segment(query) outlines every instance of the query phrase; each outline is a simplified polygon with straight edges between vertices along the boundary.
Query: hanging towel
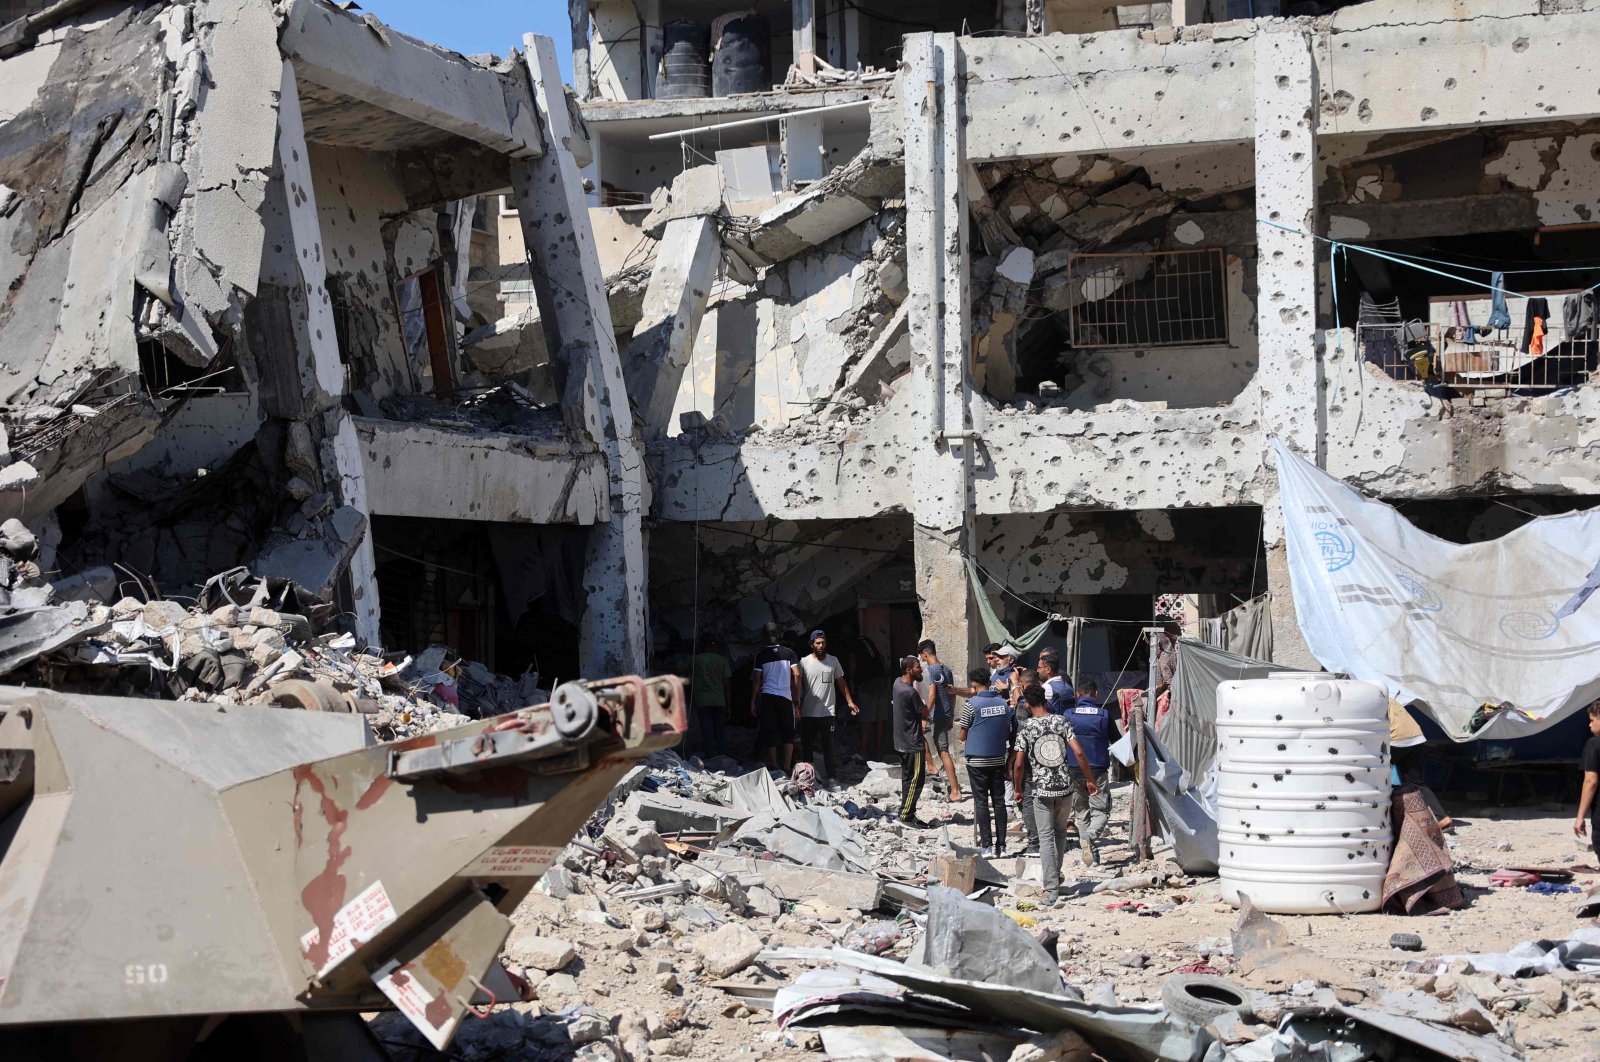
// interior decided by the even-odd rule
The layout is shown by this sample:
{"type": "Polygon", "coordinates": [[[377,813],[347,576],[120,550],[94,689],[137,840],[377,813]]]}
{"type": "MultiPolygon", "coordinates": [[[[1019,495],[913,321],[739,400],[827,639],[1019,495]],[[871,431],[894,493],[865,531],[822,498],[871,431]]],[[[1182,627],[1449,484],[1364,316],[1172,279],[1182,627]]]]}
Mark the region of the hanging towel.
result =
{"type": "Polygon", "coordinates": [[[1541,318],[1534,318],[1532,333],[1527,352],[1534,357],[1543,356],[1545,345],[1545,320],[1541,318]]]}
{"type": "Polygon", "coordinates": [[[1487,322],[1489,328],[1497,330],[1508,328],[1511,323],[1504,287],[1505,274],[1501,272],[1492,272],[1491,277],[1492,300],[1490,317],[1487,322]]]}
{"type": "Polygon", "coordinates": [[[1528,299],[1525,308],[1525,322],[1521,350],[1526,353],[1533,353],[1532,347],[1535,331],[1535,321],[1539,322],[1541,335],[1548,331],[1548,322],[1550,315],[1548,300],[1544,298],[1534,297],[1528,299]]]}

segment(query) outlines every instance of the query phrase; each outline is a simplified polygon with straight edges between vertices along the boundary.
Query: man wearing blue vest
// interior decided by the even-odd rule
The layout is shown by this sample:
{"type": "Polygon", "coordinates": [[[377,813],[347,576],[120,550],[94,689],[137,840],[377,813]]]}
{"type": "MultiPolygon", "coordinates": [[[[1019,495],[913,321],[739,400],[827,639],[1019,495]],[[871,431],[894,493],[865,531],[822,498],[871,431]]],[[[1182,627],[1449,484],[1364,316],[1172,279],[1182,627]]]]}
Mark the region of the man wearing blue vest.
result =
{"type": "Polygon", "coordinates": [[[1051,714],[1066,715],[1071,711],[1074,701],[1072,686],[1060,675],[1059,656],[1057,649],[1047,647],[1040,650],[1036,669],[1037,680],[1045,689],[1047,701],[1047,709],[1051,714]]]}
{"type": "Polygon", "coordinates": [[[1006,764],[1015,730],[1015,715],[1006,698],[990,689],[990,671],[980,667],[969,671],[970,688],[974,691],[957,715],[956,724],[964,749],[971,791],[974,795],[979,846],[984,856],[1003,856],[1007,837],[1007,816],[1005,794],[1006,764]]]}
{"type": "Polygon", "coordinates": [[[1091,792],[1083,772],[1076,763],[1071,765],[1071,790],[1074,816],[1083,860],[1086,866],[1096,865],[1098,858],[1095,841],[1106,829],[1109,819],[1111,797],[1107,784],[1110,745],[1117,739],[1117,727],[1109,712],[1099,701],[1097,684],[1088,679],[1077,682],[1077,701],[1066,716],[1084,751],[1095,788],[1091,792]]]}

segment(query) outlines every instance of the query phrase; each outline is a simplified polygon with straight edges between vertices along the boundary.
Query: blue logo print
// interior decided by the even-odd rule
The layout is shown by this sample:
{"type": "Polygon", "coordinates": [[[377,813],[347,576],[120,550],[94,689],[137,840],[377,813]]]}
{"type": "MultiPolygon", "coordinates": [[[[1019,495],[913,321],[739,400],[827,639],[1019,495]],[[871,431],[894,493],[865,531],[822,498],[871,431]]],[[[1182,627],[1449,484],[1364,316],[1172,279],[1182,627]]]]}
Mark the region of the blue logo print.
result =
{"type": "Polygon", "coordinates": [[[1505,614],[1500,620],[1499,627],[1503,634],[1526,640],[1542,640],[1553,636],[1559,628],[1559,621],[1548,612],[1519,611],[1505,614]]]}
{"type": "Polygon", "coordinates": [[[1436,594],[1427,586],[1411,576],[1401,573],[1396,573],[1395,578],[1398,583],[1409,595],[1416,606],[1424,612],[1438,612],[1443,610],[1443,603],[1436,594]]]}
{"type": "Polygon", "coordinates": [[[1354,543],[1337,531],[1324,529],[1316,532],[1315,538],[1318,545],[1327,571],[1331,573],[1342,569],[1352,563],[1355,553],[1354,543]]]}

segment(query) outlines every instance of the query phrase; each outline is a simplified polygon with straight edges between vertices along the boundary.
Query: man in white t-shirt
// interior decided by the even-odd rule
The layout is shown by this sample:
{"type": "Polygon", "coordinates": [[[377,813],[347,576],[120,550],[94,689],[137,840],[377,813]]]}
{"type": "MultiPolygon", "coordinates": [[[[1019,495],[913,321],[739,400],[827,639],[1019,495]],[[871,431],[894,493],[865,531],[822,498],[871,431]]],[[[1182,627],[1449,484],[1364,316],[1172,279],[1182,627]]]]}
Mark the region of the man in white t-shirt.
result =
{"type": "Polygon", "coordinates": [[[841,692],[852,714],[859,714],[859,709],[845,681],[843,669],[837,658],[827,653],[826,634],[821,630],[813,630],[810,637],[812,652],[800,661],[801,683],[800,741],[801,745],[801,762],[810,763],[819,747],[823,757],[825,777],[831,782],[837,778],[833,747],[833,730],[838,696],[841,692]]]}

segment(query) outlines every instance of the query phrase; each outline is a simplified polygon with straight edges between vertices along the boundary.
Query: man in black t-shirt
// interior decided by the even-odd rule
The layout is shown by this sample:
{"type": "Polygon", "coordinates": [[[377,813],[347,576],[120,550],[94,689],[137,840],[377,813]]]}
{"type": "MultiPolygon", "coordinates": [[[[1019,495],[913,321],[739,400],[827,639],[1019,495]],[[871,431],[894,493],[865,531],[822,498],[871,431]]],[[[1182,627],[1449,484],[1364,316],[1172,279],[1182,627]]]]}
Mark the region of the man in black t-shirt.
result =
{"type": "Polygon", "coordinates": [[[905,656],[900,661],[900,677],[894,682],[891,695],[893,741],[901,763],[901,803],[899,819],[902,823],[921,829],[932,828],[930,824],[916,817],[915,812],[926,778],[925,734],[928,718],[926,703],[918,695],[915,684],[922,678],[921,662],[917,656],[905,656]]]}
{"type": "Polygon", "coordinates": [[[1588,725],[1591,735],[1583,749],[1581,763],[1584,777],[1577,815],[1572,828],[1577,837],[1588,836],[1597,855],[1600,855],[1600,805],[1596,801],[1596,793],[1600,786],[1600,700],[1588,706],[1588,725]]]}

